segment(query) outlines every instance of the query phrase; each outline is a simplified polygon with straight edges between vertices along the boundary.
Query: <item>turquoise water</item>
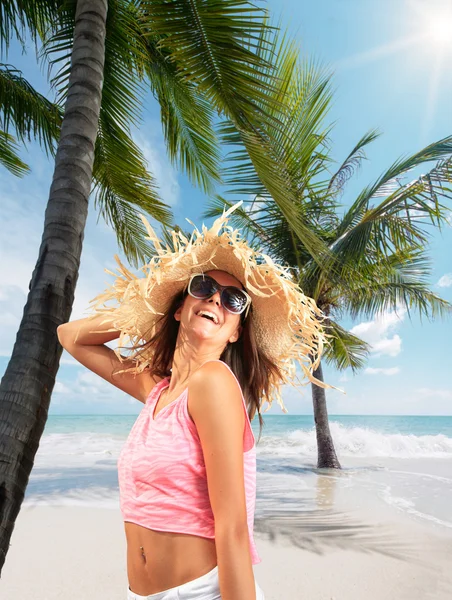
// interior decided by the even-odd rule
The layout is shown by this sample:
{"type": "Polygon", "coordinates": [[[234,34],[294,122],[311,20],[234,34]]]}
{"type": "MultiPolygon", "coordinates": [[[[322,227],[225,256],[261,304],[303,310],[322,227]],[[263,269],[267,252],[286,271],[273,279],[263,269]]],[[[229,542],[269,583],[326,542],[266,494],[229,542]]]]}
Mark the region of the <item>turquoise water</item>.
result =
{"type": "MultiPolygon", "coordinates": [[[[373,505],[373,511],[383,508],[443,529],[452,530],[452,417],[420,416],[330,416],[330,427],[336,450],[343,469],[332,473],[321,472],[316,468],[317,446],[313,417],[308,415],[264,415],[264,427],[257,448],[257,477],[256,518],[277,514],[283,510],[298,511],[316,510],[321,506],[346,511],[373,505]]],[[[64,416],[50,415],[39,447],[24,500],[27,504],[95,506],[119,510],[117,458],[137,415],[78,415],[64,416]]],[[[257,440],[259,422],[256,417],[251,425],[257,440]]]]}
{"type": "MultiPolygon", "coordinates": [[[[355,427],[366,428],[385,433],[395,433],[420,436],[442,434],[452,438],[452,416],[384,416],[330,415],[330,423],[338,423],[348,428],[355,427]]],[[[126,435],[136,420],[136,415],[66,415],[62,416],[52,415],[48,419],[45,430],[46,433],[63,433],[95,431],[119,436],[126,435]]],[[[314,418],[309,415],[263,415],[264,423],[263,434],[276,435],[282,435],[286,432],[301,429],[307,430],[314,427],[314,418]]],[[[252,423],[253,430],[257,434],[259,430],[259,424],[256,416],[252,423]]]]}

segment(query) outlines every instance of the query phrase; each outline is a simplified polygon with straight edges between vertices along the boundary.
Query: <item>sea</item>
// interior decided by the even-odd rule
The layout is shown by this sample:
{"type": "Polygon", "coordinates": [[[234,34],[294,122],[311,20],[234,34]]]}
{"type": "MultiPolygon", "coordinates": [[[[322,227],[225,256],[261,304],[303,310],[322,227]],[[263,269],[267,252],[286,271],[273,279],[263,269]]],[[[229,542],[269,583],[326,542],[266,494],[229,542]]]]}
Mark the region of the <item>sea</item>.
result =
{"type": "MultiPolygon", "coordinates": [[[[308,415],[264,415],[264,426],[257,447],[257,468],[256,519],[272,515],[331,509],[348,512],[368,507],[421,522],[439,530],[452,530],[452,416],[330,416],[330,428],[342,470],[320,470],[316,468],[317,452],[313,417],[308,415]]],[[[88,506],[119,509],[119,496],[117,469],[118,455],[137,417],[133,415],[80,415],[62,416],[50,415],[47,421],[27,487],[23,506],[88,506]]],[[[257,417],[251,423],[256,440],[260,431],[257,417]]]]}

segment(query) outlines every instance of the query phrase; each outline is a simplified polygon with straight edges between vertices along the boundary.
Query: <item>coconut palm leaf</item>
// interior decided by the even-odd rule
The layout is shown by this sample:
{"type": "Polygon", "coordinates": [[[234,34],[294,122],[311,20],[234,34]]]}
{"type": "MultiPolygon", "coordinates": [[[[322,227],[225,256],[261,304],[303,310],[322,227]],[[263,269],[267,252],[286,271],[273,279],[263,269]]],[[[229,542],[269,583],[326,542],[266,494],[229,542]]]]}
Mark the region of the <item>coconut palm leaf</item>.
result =
{"type": "Polygon", "coordinates": [[[439,202],[438,197],[451,198],[452,164],[452,136],[431,145],[404,162],[398,161],[372,186],[366,187],[345,214],[336,231],[336,239],[332,249],[336,255],[345,255],[348,263],[352,259],[358,260],[365,251],[368,243],[372,243],[380,254],[392,253],[394,247],[409,246],[416,244],[420,246],[428,242],[423,227],[427,219],[439,226],[447,220],[448,208],[439,202]],[[416,167],[413,157],[417,157],[421,163],[438,158],[442,158],[432,170],[407,185],[400,185],[375,207],[369,207],[370,201],[389,181],[393,183],[409,169],[416,167]]]}
{"type": "Polygon", "coordinates": [[[332,365],[339,370],[343,370],[349,367],[355,372],[364,367],[371,349],[371,346],[367,343],[343,328],[334,320],[327,318],[324,323],[325,333],[331,336],[329,343],[325,345],[324,351],[323,355],[327,363],[332,365]]]}
{"type": "Polygon", "coordinates": [[[403,306],[411,319],[410,309],[418,311],[420,317],[434,318],[438,316],[443,317],[450,314],[452,307],[450,303],[430,291],[428,281],[431,274],[431,262],[425,253],[425,249],[414,246],[410,250],[401,249],[384,259],[378,258],[376,254],[372,257],[375,262],[368,261],[368,265],[363,263],[360,267],[363,277],[359,280],[344,281],[344,289],[341,295],[342,306],[350,315],[354,319],[361,315],[370,316],[389,310],[397,310],[398,306],[403,306]]]}
{"type": "Polygon", "coordinates": [[[203,94],[219,111],[234,119],[237,125],[247,127],[251,123],[256,125],[256,116],[266,117],[266,111],[262,109],[262,104],[267,105],[272,84],[261,77],[272,69],[270,61],[265,61],[257,51],[258,44],[262,43],[262,31],[270,29],[263,10],[243,0],[181,0],[169,3],[165,0],[144,0],[139,3],[143,11],[143,30],[145,35],[159,38],[159,45],[169,53],[169,58],[181,71],[186,79],[192,81],[203,94]]]}
{"type": "Polygon", "coordinates": [[[23,76],[21,72],[10,65],[0,63],[0,104],[1,124],[5,131],[9,131],[13,127],[20,143],[24,143],[33,139],[37,140],[48,154],[54,154],[55,143],[58,138],[62,119],[62,111],[60,107],[52,103],[34,89],[23,76]]]}
{"type": "Polygon", "coordinates": [[[30,171],[29,166],[21,160],[17,153],[19,146],[16,139],[11,135],[4,131],[0,131],[0,163],[13,174],[20,177],[30,171]]]}
{"type": "MultiPolygon", "coordinates": [[[[236,134],[245,156],[251,160],[253,167],[267,186],[288,220],[292,223],[294,230],[318,260],[324,260],[323,255],[328,254],[328,249],[305,224],[293,207],[292,198],[287,196],[287,177],[280,164],[273,159],[273,148],[268,144],[269,136],[265,133],[267,125],[276,128],[280,122],[277,108],[283,95],[282,85],[273,83],[280,78],[273,66],[276,46],[273,38],[273,31],[263,17],[263,13],[246,3],[233,0],[171,3],[150,0],[141,4],[145,9],[145,35],[160,37],[159,45],[169,53],[169,60],[173,61],[185,78],[194,83],[227,119],[220,132],[224,142],[229,133],[236,134]],[[255,25],[250,24],[250,14],[255,25]]],[[[287,57],[285,65],[289,72],[295,53],[293,45],[285,49],[282,43],[281,54],[287,57]]]]}
{"type": "MultiPolygon", "coordinates": [[[[264,132],[259,134],[235,129],[233,122],[226,120],[221,124],[220,133],[224,145],[234,147],[227,158],[228,165],[225,170],[225,181],[230,186],[228,193],[255,196],[274,201],[280,209],[294,236],[312,257],[325,268],[329,259],[329,267],[334,268],[328,248],[313,228],[308,226],[305,212],[311,195],[315,193],[314,179],[329,159],[325,153],[325,143],[330,128],[322,130],[320,125],[329,107],[332,92],[329,88],[329,75],[317,67],[314,61],[305,61],[301,65],[297,59],[297,51],[293,42],[287,42],[285,37],[274,36],[272,52],[274,56],[276,79],[272,114],[274,121],[265,125],[264,132]]],[[[268,44],[262,44],[264,56],[271,53],[267,50],[268,44]]]]}
{"type": "Polygon", "coordinates": [[[183,77],[167,51],[158,44],[159,40],[148,35],[145,40],[148,57],[145,62],[144,67],[153,93],[160,106],[163,130],[169,157],[173,164],[187,173],[192,182],[198,185],[208,194],[214,194],[214,183],[221,181],[219,170],[220,153],[218,139],[213,124],[215,111],[213,106],[197,89],[195,85],[183,77]]]}
{"type": "Polygon", "coordinates": [[[363,136],[352,150],[340,167],[330,179],[327,189],[327,194],[337,194],[343,191],[345,184],[359,168],[363,160],[367,158],[364,153],[363,148],[382,134],[374,130],[372,130],[363,136]]]}
{"type": "MultiPolygon", "coordinates": [[[[139,3],[131,3],[124,0],[110,0],[108,11],[103,93],[101,113],[107,112],[109,118],[120,124],[126,132],[131,124],[139,125],[141,119],[140,108],[143,98],[145,82],[143,78],[148,77],[154,95],[161,105],[161,113],[164,133],[170,158],[174,164],[184,169],[191,180],[200,185],[207,192],[213,192],[213,182],[220,180],[218,167],[219,155],[218,142],[212,125],[213,109],[191,84],[183,79],[174,65],[168,59],[167,53],[159,47],[156,40],[141,35],[139,3]]],[[[51,67],[62,64],[52,81],[59,93],[59,101],[63,101],[66,94],[70,69],[69,57],[72,46],[75,0],[67,0],[64,16],[64,24],[44,45],[44,55],[49,59],[51,67]]],[[[154,184],[154,199],[158,196],[154,184]]]]}
{"type": "MultiPolygon", "coordinates": [[[[105,47],[104,78],[102,93],[102,109],[108,111],[111,118],[127,131],[131,124],[138,125],[140,122],[141,106],[144,90],[137,74],[142,72],[142,64],[145,54],[144,44],[136,33],[137,27],[136,11],[131,3],[125,0],[110,0],[107,15],[105,47]]],[[[76,6],[77,0],[64,0],[60,15],[60,27],[44,40],[41,57],[48,62],[51,70],[58,66],[58,70],[51,80],[52,85],[57,91],[57,103],[64,103],[67,95],[68,83],[71,70],[70,58],[73,40],[76,6]]]]}
{"type": "Polygon", "coordinates": [[[50,24],[55,24],[58,19],[59,11],[61,0],[3,0],[0,4],[0,51],[3,52],[7,50],[12,38],[18,39],[21,44],[25,47],[25,33],[29,34],[34,42],[45,31],[50,24]]]}
{"type": "MultiPolygon", "coordinates": [[[[263,248],[271,250],[275,248],[274,241],[271,236],[271,232],[265,230],[259,223],[255,215],[259,212],[259,208],[253,208],[254,202],[251,202],[249,207],[245,203],[240,207],[236,208],[229,218],[234,228],[240,229],[250,246],[257,251],[263,248]]],[[[217,194],[215,197],[210,199],[207,203],[207,208],[202,215],[206,218],[216,217],[222,215],[224,211],[232,207],[234,203],[217,194]]]]}
{"type": "Polygon", "coordinates": [[[121,127],[110,118],[106,111],[101,111],[98,135],[96,140],[95,157],[93,169],[94,189],[94,206],[116,233],[118,242],[131,264],[136,267],[145,261],[150,252],[150,245],[145,241],[146,231],[138,213],[146,213],[158,221],[165,224],[171,223],[172,215],[164,203],[160,200],[154,178],[147,170],[143,154],[121,127]]]}

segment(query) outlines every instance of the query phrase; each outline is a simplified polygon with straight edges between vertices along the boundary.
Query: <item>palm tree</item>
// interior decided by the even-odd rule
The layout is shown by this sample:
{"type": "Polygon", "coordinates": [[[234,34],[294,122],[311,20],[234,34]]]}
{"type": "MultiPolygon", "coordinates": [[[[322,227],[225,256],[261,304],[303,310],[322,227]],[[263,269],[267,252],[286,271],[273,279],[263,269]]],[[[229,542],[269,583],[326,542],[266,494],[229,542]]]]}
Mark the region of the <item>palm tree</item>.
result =
{"type": "MultiPolygon", "coordinates": [[[[372,184],[363,189],[356,199],[348,200],[349,207],[342,215],[339,201],[348,180],[365,157],[364,148],[379,136],[372,130],[361,138],[337,171],[330,171],[329,128],[323,129],[322,123],[331,99],[329,76],[311,62],[299,63],[291,45],[281,43],[278,50],[277,68],[282,102],[277,115],[286,128],[266,130],[275,169],[280,173],[293,204],[293,208],[324,242],[330,253],[323,265],[313,259],[309,250],[295,234],[291,223],[274,200],[273,192],[254,167],[237,134],[225,125],[225,142],[237,147],[229,158],[234,164],[227,169],[226,177],[233,193],[242,195],[244,205],[230,216],[233,225],[243,229],[253,245],[260,245],[274,259],[291,267],[295,279],[306,294],[314,299],[325,315],[325,332],[331,337],[324,353],[325,360],[340,370],[350,367],[354,372],[363,367],[369,348],[368,344],[339,325],[341,315],[373,317],[381,311],[402,306],[428,316],[449,314],[452,306],[429,289],[425,279],[429,272],[427,253],[428,234],[425,227],[428,223],[441,227],[449,212],[439,199],[451,197],[452,163],[452,137],[439,140],[411,156],[396,161],[372,184]],[[435,166],[426,174],[406,184],[401,183],[408,172],[429,161],[436,161],[435,166]]],[[[325,389],[312,383],[312,395],[317,437],[319,468],[340,468],[329,428],[325,389]]],[[[222,213],[225,205],[232,206],[218,195],[203,216],[213,217],[222,213]]],[[[323,383],[322,363],[312,374],[323,383]]]]}
{"type": "Polygon", "coordinates": [[[21,160],[18,154],[19,144],[24,144],[32,139],[37,140],[48,154],[53,151],[53,143],[58,134],[61,119],[59,107],[52,103],[39,93],[28,83],[19,70],[15,69],[12,65],[0,63],[0,110],[2,126],[0,132],[0,163],[16,176],[22,176],[30,170],[28,165],[21,160]],[[14,130],[15,135],[9,131],[14,130]]]}
{"type": "MultiPolygon", "coordinates": [[[[142,94],[148,84],[160,104],[165,137],[170,157],[208,192],[219,179],[219,160],[218,137],[214,124],[215,114],[225,115],[245,136],[249,132],[257,140],[267,119],[267,101],[272,101],[271,66],[257,51],[257,44],[262,45],[262,31],[268,27],[261,11],[244,1],[221,0],[214,3],[197,0],[175,2],[115,0],[41,0],[18,3],[8,0],[2,3],[1,33],[8,37],[26,27],[35,27],[36,35],[44,41],[44,55],[52,65],[62,65],[52,81],[59,94],[58,103],[65,106],[38,260],[30,284],[30,290],[11,358],[0,385],[0,447],[0,571],[3,566],[14,524],[20,508],[43,430],[62,350],[56,335],[58,325],[69,320],[77,280],[91,184],[94,175],[95,207],[115,229],[119,242],[130,261],[137,265],[149,252],[138,213],[146,212],[164,224],[169,224],[171,215],[159,198],[155,180],[145,169],[140,151],[130,138],[130,126],[139,122],[142,94]]],[[[308,230],[307,237],[315,247],[315,237],[308,230]]]]}

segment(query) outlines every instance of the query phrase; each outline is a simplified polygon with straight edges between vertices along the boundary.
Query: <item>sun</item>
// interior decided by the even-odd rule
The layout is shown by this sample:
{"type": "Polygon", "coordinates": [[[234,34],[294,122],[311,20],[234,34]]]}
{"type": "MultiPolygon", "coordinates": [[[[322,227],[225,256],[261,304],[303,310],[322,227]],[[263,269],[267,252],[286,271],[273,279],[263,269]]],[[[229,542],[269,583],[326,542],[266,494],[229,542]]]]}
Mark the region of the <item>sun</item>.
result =
{"type": "MultiPolygon", "coordinates": [[[[400,0],[404,6],[402,23],[393,22],[397,29],[398,35],[390,41],[339,60],[335,62],[335,68],[342,70],[358,67],[377,61],[402,54],[405,64],[404,71],[411,68],[415,76],[422,80],[426,95],[425,115],[421,123],[421,133],[424,138],[429,131],[434,116],[442,78],[447,72],[449,76],[449,65],[452,59],[452,0],[400,0]]],[[[397,18],[397,11],[393,11],[393,17],[397,18]]],[[[388,19],[391,23],[391,14],[388,19]]]]}
{"type": "Polygon", "coordinates": [[[427,30],[429,39],[434,43],[441,46],[446,46],[448,45],[452,46],[452,11],[447,13],[445,11],[444,15],[440,16],[429,17],[427,20],[427,30]]]}

